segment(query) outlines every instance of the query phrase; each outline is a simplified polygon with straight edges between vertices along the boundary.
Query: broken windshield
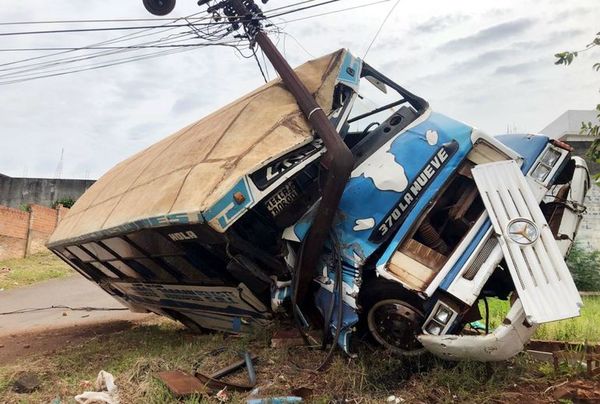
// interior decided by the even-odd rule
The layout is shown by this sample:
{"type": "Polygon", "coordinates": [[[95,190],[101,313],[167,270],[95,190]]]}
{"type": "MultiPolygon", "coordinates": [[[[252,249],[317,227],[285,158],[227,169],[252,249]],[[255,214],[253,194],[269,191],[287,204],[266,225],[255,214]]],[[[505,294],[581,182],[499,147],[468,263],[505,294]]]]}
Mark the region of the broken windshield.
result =
{"type": "Polygon", "coordinates": [[[341,134],[345,142],[357,158],[357,164],[412,122],[428,108],[427,102],[423,99],[414,95],[398,85],[365,63],[361,73],[360,89],[356,97],[347,121],[342,129],[341,134]]]}

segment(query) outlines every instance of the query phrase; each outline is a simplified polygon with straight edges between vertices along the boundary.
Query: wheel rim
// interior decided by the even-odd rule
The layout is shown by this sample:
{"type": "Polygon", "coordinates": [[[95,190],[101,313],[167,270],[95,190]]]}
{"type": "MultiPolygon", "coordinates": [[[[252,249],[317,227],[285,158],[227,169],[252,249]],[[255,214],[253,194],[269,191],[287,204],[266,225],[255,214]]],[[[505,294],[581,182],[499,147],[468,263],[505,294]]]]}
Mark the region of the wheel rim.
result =
{"type": "Polygon", "coordinates": [[[407,356],[418,355],[426,351],[415,337],[420,334],[420,327],[423,320],[423,316],[421,312],[404,301],[393,299],[379,301],[369,310],[368,317],[368,327],[375,340],[385,347],[399,354],[407,356]]]}

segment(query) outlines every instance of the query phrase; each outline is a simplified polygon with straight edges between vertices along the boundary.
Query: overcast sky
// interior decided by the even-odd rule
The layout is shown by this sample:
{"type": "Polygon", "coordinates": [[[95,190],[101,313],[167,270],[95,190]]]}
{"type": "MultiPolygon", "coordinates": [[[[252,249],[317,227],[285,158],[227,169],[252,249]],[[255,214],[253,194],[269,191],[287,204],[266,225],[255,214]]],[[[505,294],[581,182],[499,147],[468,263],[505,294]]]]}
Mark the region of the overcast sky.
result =
{"type": "MultiPolygon", "coordinates": [[[[600,9],[596,0],[482,1],[401,0],[365,59],[395,81],[428,100],[434,110],[476,126],[491,134],[505,133],[508,127],[523,132],[537,132],[567,109],[590,109],[599,102],[600,74],[593,71],[591,65],[600,58],[600,52],[596,50],[582,54],[574,65],[568,68],[553,65],[553,54],[562,50],[583,48],[600,29],[600,9]]],[[[54,177],[61,151],[64,147],[63,178],[97,178],[118,162],[262,84],[262,78],[254,60],[241,58],[230,48],[214,47],[64,76],[0,86],[0,172],[12,176],[54,177]]],[[[286,24],[283,20],[364,4],[373,0],[342,0],[337,3],[275,20],[288,35],[279,37],[278,45],[293,66],[344,46],[361,57],[392,5],[392,1],[364,8],[286,24]]],[[[148,18],[141,1],[105,0],[29,0],[6,2],[0,11],[0,22],[77,19],[148,18]]],[[[50,35],[0,36],[0,48],[63,47],[81,46],[122,35],[122,31],[50,35]]],[[[193,0],[179,0],[173,18],[200,11],[193,0]]],[[[2,25],[0,32],[68,28],[63,25],[44,26],[2,25]]],[[[0,52],[0,64],[44,54],[0,52]]],[[[272,1],[264,9],[294,3],[300,0],[272,1]]]]}

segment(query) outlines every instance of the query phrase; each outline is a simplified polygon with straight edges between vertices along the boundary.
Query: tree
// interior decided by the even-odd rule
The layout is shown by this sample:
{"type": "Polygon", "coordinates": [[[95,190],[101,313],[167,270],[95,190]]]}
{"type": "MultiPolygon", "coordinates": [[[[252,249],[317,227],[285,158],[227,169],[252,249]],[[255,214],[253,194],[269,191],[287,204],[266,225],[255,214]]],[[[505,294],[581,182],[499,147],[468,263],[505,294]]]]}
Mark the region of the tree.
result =
{"type": "Polygon", "coordinates": [[[600,291],[600,251],[589,251],[576,244],[575,243],[568,256],[567,261],[567,265],[572,275],[577,288],[582,291],[600,291]]]}
{"type": "MultiPolygon", "coordinates": [[[[588,152],[589,156],[600,163],[600,125],[589,122],[582,122],[580,133],[583,134],[595,137],[595,138],[588,152]]],[[[569,66],[580,53],[588,51],[596,47],[600,47],[600,32],[598,32],[593,40],[583,49],[576,51],[566,51],[555,54],[556,59],[555,64],[560,65],[569,66]]],[[[592,64],[593,69],[600,72],[600,62],[592,64]]],[[[596,105],[597,116],[600,121],[600,104],[596,105]]],[[[600,175],[600,173],[595,175],[597,179],[600,175]]]]}

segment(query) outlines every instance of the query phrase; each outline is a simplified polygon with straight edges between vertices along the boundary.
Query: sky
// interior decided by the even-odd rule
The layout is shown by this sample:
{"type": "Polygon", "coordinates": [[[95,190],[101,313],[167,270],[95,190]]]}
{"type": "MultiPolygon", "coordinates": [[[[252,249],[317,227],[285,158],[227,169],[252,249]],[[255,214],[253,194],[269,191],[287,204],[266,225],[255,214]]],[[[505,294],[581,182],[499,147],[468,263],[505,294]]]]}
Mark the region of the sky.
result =
{"type": "MultiPolygon", "coordinates": [[[[594,72],[591,66],[600,56],[599,48],[581,54],[574,64],[568,68],[553,65],[555,52],[585,47],[600,29],[600,10],[596,0],[476,1],[400,0],[369,51],[366,60],[373,66],[409,90],[428,100],[433,110],[475,126],[492,135],[507,132],[536,133],[565,111],[571,109],[591,109],[600,102],[600,73],[594,72]]],[[[62,149],[64,153],[60,177],[96,179],[120,161],[263,84],[263,80],[255,60],[243,58],[230,47],[193,48],[177,54],[73,74],[0,86],[0,173],[16,177],[56,177],[62,149]]],[[[341,0],[333,4],[272,20],[283,33],[272,36],[292,66],[344,47],[361,58],[396,0],[300,21],[288,20],[375,2],[371,0],[341,0]]],[[[0,22],[133,18],[150,18],[141,1],[103,0],[52,0],[29,0],[5,5],[0,11],[0,22]]],[[[34,35],[0,36],[0,49],[44,47],[79,47],[125,34],[121,32],[90,32],[34,35]]],[[[0,82],[10,62],[46,54],[42,52],[0,52],[0,82]]],[[[0,33],[37,30],[73,28],[64,24],[48,25],[0,25],[0,33]]],[[[169,17],[180,17],[201,11],[194,0],[179,0],[176,9],[169,17]]],[[[271,1],[264,10],[295,3],[300,0],[271,1]]],[[[274,77],[273,68],[268,68],[270,78],[274,77]]],[[[119,24],[155,24],[148,22],[119,24]]]]}

